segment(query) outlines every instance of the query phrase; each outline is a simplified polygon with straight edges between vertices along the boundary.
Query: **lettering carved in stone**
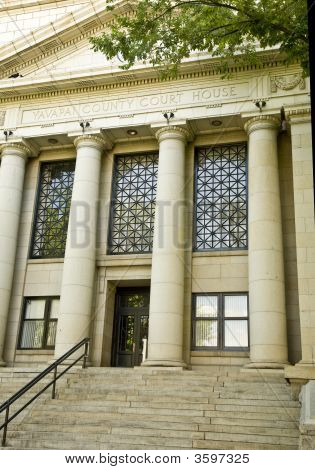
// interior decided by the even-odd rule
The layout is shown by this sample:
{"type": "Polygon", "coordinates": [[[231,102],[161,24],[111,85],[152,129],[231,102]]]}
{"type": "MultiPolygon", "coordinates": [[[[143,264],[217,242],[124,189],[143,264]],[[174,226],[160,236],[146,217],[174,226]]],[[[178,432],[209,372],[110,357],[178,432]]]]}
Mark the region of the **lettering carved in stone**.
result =
{"type": "Polygon", "coordinates": [[[188,107],[194,104],[207,106],[212,105],[216,106],[223,101],[232,101],[249,96],[249,86],[248,82],[244,82],[231,85],[225,85],[162,93],[156,93],[151,95],[135,96],[123,96],[117,99],[117,96],[107,97],[103,100],[77,103],[72,105],[67,104],[56,107],[42,107],[39,109],[27,109],[23,111],[22,120],[22,124],[36,123],[42,125],[46,125],[51,122],[66,121],[70,121],[74,119],[88,119],[99,116],[118,116],[121,118],[129,118],[138,113],[144,112],[160,111],[166,109],[176,109],[188,107]]]}
{"type": "Polygon", "coordinates": [[[272,93],[276,93],[278,89],[285,90],[283,91],[291,90],[298,86],[300,90],[304,90],[306,86],[304,77],[300,73],[298,74],[294,74],[283,76],[274,76],[270,78],[271,90],[272,93]]]}

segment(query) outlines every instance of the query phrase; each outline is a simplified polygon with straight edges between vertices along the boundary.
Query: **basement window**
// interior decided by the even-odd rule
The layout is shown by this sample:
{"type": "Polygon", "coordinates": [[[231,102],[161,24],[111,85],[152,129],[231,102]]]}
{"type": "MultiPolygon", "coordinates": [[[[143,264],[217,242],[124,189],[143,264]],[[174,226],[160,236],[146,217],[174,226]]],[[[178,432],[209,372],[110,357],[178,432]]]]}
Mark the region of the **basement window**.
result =
{"type": "Polygon", "coordinates": [[[248,295],[241,293],[226,293],[212,294],[194,294],[193,299],[192,330],[192,350],[228,350],[243,351],[249,349],[248,316],[248,295]]]}
{"type": "Polygon", "coordinates": [[[19,349],[54,349],[58,316],[59,312],[59,298],[50,298],[26,298],[24,304],[24,309],[23,320],[21,326],[19,342],[19,349]]]}

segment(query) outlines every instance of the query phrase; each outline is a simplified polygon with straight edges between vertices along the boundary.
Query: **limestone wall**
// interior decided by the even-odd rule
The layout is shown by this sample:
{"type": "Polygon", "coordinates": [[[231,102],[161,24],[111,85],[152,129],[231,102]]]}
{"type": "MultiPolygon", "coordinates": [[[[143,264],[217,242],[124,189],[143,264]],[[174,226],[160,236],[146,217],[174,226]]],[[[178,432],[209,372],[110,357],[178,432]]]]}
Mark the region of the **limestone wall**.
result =
{"type": "MultiPolygon", "coordinates": [[[[5,352],[6,360],[11,364],[15,359],[15,357],[21,318],[23,311],[23,298],[27,296],[41,296],[60,295],[60,288],[63,264],[63,260],[30,260],[29,255],[36,204],[40,162],[69,159],[73,159],[75,155],[74,149],[61,149],[53,151],[43,151],[37,159],[29,159],[27,164],[25,178],[20,228],[19,233],[13,286],[7,330],[5,352]]],[[[29,352],[20,357],[16,360],[29,362],[43,359],[43,353],[35,354],[31,360],[29,352]]]]}
{"type": "MultiPolygon", "coordinates": [[[[190,352],[191,322],[191,294],[201,292],[248,292],[248,263],[247,250],[220,252],[192,253],[193,216],[194,158],[196,146],[230,142],[242,141],[246,138],[243,133],[234,133],[198,137],[195,141],[189,144],[186,151],[186,196],[187,200],[186,221],[186,236],[187,242],[186,257],[184,339],[184,356],[186,361],[194,365],[225,364],[242,364],[248,360],[248,353],[206,352],[190,352]]],[[[95,364],[110,365],[111,341],[114,307],[114,293],[116,286],[148,285],[151,271],[151,255],[131,256],[125,255],[107,256],[107,242],[112,186],[113,163],[115,155],[157,150],[157,141],[149,139],[135,143],[125,142],[118,144],[104,155],[102,160],[97,251],[97,275],[95,289],[95,313],[91,322],[91,333],[93,338],[92,359],[95,364]]],[[[20,234],[19,238],[14,287],[10,312],[6,352],[7,361],[13,361],[21,315],[23,296],[49,296],[60,295],[63,260],[27,260],[28,256],[38,182],[40,161],[61,160],[75,157],[75,149],[58,149],[54,151],[43,151],[38,159],[30,160],[27,165],[20,234]]],[[[286,296],[290,361],[296,363],[300,358],[301,352],[300,339],[294,216],[290,138],[288,136],[279,138],[279,157],[286,281],[286,296]]],[[[29,362],[30,358],[28,353],[18,353],[18,360],[29,362]]],[[[32,360],[42,360],[43,354],[35,354],[32,360]]]]}

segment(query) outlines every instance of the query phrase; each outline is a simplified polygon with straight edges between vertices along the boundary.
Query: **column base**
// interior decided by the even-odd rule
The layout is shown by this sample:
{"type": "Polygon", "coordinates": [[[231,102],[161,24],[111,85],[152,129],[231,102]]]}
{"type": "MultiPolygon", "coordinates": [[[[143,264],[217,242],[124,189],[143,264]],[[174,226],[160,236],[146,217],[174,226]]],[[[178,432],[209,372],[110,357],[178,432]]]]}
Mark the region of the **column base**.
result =
{"type": "Polygon", "coordinates": [[[0,356],[0,367],[6,367],[7,365],[5,361],[4,362],[0,356]]]}
{"type": "Polygon", "coordinates": [[[141,367],[176,367],[185,368],[186,370],[187,366],[186,363],[183,361],[163,360],[155,359],[157,360],[152,360],[148,359],[141,363],[141,367]]]}
{"type": "Polygon", "coordinates": [[[243,368],[244,369],[283,369],[289,365],[289,363],[287,362],[283,363],[271,362],[251,362],[249,363],[244,365],[243,368]]]}
{"type": "Polygon", "coordinates": [[[294,367],[310,367],[315,368],[315,362],[311,361],[300,360],[298,363],[296,363],[294,367]]]}

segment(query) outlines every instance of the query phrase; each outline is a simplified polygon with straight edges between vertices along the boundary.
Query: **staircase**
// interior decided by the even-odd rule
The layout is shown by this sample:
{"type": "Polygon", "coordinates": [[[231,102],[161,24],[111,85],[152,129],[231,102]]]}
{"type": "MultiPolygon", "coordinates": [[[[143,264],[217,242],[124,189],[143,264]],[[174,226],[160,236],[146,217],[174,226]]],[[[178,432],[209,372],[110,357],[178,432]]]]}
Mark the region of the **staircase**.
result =
{"type": "Polygon", "coordinates": [[[291,400],[289,387],[280,372],[270,371],[263,373],[251,370],[242,372],[236,368],[226,368],[217,366],[211,372],[142,368],[129,369],[101,368],[77,369],[66,382],[58,383],[58,398],[52,401],[47,395],[42,398],[16,423],[10,423],[7,446],[16,449],[210,449],[214,450],[273,449],[298,449],[300,403],[291,400]]]}

